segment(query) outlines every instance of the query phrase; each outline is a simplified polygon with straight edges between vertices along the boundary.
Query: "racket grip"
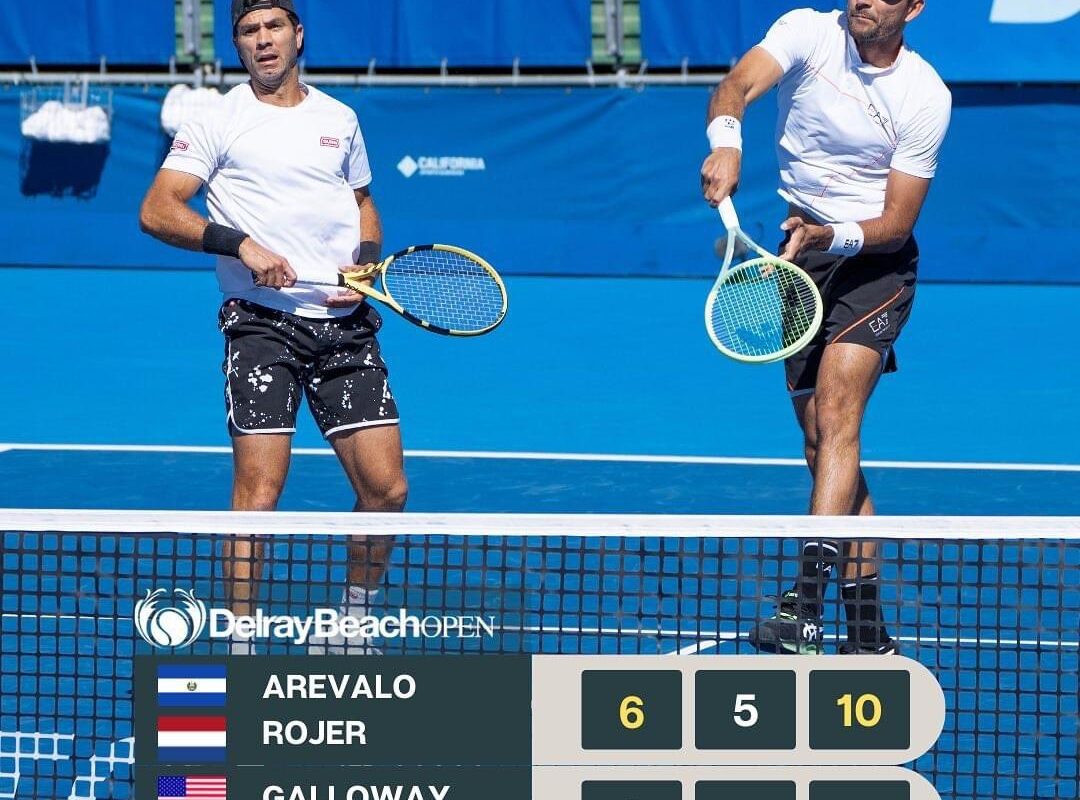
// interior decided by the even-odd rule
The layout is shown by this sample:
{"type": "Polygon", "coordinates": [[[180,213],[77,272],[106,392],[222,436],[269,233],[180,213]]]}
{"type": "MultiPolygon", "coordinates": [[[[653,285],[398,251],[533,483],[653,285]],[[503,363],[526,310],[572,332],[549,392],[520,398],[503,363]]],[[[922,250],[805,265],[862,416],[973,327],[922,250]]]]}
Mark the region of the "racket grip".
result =
{"type": "Polygon", "coordinates": [[[740,229],[739,219],[734,207],[731,197],[727,197],[719,204],[718,209],[721,219],[725,227],[728,231],[732,231],[740,229]]]}

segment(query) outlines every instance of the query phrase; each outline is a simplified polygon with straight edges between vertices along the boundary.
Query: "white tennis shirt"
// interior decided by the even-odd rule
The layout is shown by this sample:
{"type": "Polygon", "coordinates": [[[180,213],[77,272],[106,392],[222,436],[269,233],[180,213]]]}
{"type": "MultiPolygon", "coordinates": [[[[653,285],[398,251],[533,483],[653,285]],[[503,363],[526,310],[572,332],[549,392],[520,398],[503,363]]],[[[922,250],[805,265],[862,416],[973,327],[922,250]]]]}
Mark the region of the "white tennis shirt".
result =
{"type": "Polygon", "coordinates": [[[934,69],[915,52],[903,46],[893,65],[881,68],[864,63],[848,30],[846,15],[840,11],[821,13],[806,8],[786,13],[772,26],[759,46],[773,56],[785,73],[778,86],[777,148],[781,187],[802,207],[824,222],[864,221],[882,215],[887,177],[892,169],[917,177],[933,178],[937,167],[938,153],[951,117],[951,94],[934,69]]]}
{"type": "MultiPolygon", "coordinates": [[[[278,107],[258,100],[247,82],[233,88],[213,110],[180,128],[162,167],[194,175],[207,183],[207,202],[210,220],[248,233],[257,243],[286,258],[300,279],[336,282],[339,267],[355,263],[360,236],[359,212],[353,191],[371,183],[371,171],[356,114],[348,106],[309,86],[304,100],[295,107],[278,107]]],[[[296,287],[278,290],[255,286],[252,273],[239,260],[219,255],[217,265],[218,282],[225,298],[243,298],[264,306],[307,317],[326,318],[350,313],[351,309],[329,309],[324,304],[326,297],[339,291],[331,287],[296,287]]]]}

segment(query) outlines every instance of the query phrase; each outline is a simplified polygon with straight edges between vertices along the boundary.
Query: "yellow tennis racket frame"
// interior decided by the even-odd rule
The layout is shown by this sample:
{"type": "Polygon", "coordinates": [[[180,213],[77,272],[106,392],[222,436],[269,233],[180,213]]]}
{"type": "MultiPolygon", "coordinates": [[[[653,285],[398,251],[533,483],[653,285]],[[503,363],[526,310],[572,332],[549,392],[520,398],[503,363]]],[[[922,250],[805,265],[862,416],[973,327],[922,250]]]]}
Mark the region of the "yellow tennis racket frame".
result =
{"type": "Polygon", "coordinates": [[[490,332],[500,325],[505,318],[508,308],[508,295],[502,278],[486,260],[466,249],[451,245],[438,244],[412,246],[400,251],[365,269],[342,274],[339,280],[341,286],[381,302],[409,321],[429,331],[452,336],[477,336],[490,332]],[[471,261],[481,268],[493,279],[502,296],[502,304],[496,320],[491,324],[476,330],[463,330],[441,327],[418,317],[401,306],[388,289],[385,278],[387,269],[395,260],[412,253],[424,250],[452,252],[471,261]],[[380,277],[381,291],[369,285],[376,275],[380,277]]]}

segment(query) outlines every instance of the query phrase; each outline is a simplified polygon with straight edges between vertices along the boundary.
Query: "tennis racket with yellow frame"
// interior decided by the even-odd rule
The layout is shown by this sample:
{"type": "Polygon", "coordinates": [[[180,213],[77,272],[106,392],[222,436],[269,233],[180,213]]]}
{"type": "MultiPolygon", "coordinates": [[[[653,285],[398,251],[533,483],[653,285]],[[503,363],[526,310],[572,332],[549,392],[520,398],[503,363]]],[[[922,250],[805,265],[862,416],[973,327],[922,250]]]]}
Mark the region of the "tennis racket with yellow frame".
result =
{"type": "Polygon", "coordinates": [[[428,331],[451,336],[475,336],[491,332],[504,320],[508,307],[508,297],[503,280],[492,266],[478,255],[459,247],[441,244],[410,246],[364,269],[341,274],[336,284],[316,281],[296,281],[305,284],[345,287],[382,303],[409,321],[428,331]],[[381,288],[373,286],[377,278],[381,288]]]}
{"type": "Polygon", "coordinates": [[[820,328],[823,316],[823,306],[820,293],[810,276],[797,266],[766,251],[742,231],[732,200],[727,197],[717,208],[727,231],[724,261],[718,277],[709,293],[705,306],[705,324],[710,339],[723,354],[744,363],[768,363],[784,359],[796,353],[812,340],[820,328]],[[741,241],[754,257],[734,265],[736,240],[741,241]]]}

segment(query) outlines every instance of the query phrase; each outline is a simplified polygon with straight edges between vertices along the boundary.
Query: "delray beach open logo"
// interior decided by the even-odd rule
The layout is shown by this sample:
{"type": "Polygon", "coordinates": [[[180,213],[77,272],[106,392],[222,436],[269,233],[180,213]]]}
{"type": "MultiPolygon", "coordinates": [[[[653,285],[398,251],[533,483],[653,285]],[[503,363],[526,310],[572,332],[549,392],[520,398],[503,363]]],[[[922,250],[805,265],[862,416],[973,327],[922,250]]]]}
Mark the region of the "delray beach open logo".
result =
{"type": "Polygon", "coordinates": [[[174,600],[171,604],[165,599],[169,593],[164,588],[152,591],[148,590],[146,597],[136,602],[134,610],[134,622],[139,635],[147,642],[157,648],[175,648],[188,646],[202,634],[207,622],[207,610],[205,604],[194,596],[193,591],[178,589],[173,590],[174,600]]]}

